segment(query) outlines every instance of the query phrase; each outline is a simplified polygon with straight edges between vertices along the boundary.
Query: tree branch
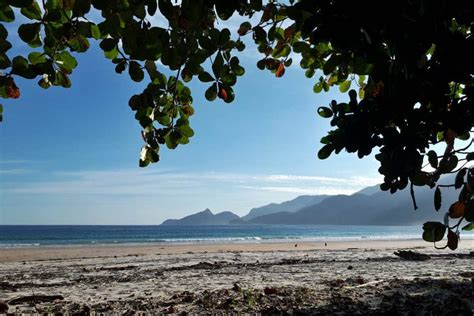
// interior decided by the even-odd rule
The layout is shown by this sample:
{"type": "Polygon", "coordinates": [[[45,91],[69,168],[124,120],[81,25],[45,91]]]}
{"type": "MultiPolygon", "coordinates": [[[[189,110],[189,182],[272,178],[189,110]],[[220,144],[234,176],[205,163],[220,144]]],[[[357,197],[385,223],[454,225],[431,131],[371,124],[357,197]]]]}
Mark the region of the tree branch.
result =
{"type": "Polygon", "coordinates": [[[412,200],[414,208],[414,210],[417,210],[418,208],[416,201],[414,190],[414,186],[412,182],[410,184],[410,193],[412,200]]]}

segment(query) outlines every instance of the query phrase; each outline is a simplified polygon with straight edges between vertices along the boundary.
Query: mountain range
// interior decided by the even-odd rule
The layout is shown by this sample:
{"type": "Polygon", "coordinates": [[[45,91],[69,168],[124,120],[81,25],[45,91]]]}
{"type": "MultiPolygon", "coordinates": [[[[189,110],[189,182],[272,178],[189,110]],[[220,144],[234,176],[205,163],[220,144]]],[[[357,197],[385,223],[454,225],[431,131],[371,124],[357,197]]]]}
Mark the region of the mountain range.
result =
{"type": "MultiPolygon", "coordinates": [[[[455,200],[460,192],[450,188],[442,188],[442,209],[435,213],[433,200],[434,190],[427,187],[415,187],[415,195],[418,209],[414,210],[410,193],[408,188],[393,194],[381,191],[378,186],[364,188],[364,189],[351,195],[307,195],[299,196],[292,200],[281,203],[274,203],[251,209],[247,215],[241,217],[231,212],[225,212],[214,214],[208,209],[178,220],[167,220],[161,225],[217,225],[240,224],[258,224],[335,225],[413,225],[435,220],[443,221],[444,214],[455,200]]],[[[453,183],[452,177],[447,177],[439,183],[453,183]]]]}

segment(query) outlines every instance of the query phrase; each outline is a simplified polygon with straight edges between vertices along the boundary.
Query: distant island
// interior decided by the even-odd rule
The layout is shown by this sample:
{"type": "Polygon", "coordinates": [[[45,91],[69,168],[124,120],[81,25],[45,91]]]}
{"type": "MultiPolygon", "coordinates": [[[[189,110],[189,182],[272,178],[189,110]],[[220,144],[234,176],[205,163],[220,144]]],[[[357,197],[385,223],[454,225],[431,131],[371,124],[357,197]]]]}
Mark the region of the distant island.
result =
{"type": "MultiPolygon", "coordinates": [[[[414,211],[408,188],[397,194],[381,191],[378,186],[372,186],[350,195],[309,195],[299,196],[294,199],[280,203],[274,203],[251,209],[247,215],[241,217],[229,211],[214,214],[208,209],[180,219],[169,219],[163,222],[162,225],[212,225],[255,224],[317,225],[416,225],[427,221],[438,220],[442,221],[445,212],[435,213],[433,203],[433,190],[426,187],[415,188],[417,202],[419,209],[414,211]]],[[[457,194],[455,190],[445,189],[443,193],[443,205],[445,209],[456,200],[457,194]]],[[[446,179],[447,183],[453,180],[446,179]]]]}
{"type": "Polygon", "coordinates": [[[193,225],[226,225],[230,224],[234,220],[239,219],[239,216],[231,212],[223,212],[216,214],[214,214],[208,209],[185,217],[180,219],[168,219],[161,224],[166,226],[193,225]]]}

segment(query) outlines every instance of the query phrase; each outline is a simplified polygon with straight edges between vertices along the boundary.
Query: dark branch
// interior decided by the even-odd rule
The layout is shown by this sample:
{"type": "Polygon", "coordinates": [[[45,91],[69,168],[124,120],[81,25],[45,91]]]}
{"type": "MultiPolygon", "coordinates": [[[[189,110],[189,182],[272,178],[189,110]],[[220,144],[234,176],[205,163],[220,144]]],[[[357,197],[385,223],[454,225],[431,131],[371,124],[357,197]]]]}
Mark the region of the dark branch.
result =
{"type": "Polygon", "coordinates": [[[417,210],[418,208],[416,201],[414,190],[414,186],[412,182],[410,185],[410,193],[412,200],[414,208],[414,210],[417,210]]]}

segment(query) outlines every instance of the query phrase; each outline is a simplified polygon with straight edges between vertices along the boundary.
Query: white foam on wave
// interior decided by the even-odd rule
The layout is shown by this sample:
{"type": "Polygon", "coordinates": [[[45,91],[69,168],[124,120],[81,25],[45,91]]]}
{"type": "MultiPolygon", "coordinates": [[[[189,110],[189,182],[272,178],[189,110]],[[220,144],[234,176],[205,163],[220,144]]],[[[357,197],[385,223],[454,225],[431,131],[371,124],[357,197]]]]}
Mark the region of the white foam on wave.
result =
{"type": "Polygon", "coordinates": [[[0,248],[6,249],[11,248],[27,248],[36,247],[40,246],[40,243],[11,243],[3,244],[5,243],[0,243],[0,248]]]}

